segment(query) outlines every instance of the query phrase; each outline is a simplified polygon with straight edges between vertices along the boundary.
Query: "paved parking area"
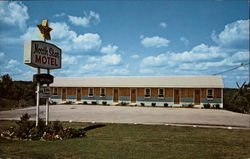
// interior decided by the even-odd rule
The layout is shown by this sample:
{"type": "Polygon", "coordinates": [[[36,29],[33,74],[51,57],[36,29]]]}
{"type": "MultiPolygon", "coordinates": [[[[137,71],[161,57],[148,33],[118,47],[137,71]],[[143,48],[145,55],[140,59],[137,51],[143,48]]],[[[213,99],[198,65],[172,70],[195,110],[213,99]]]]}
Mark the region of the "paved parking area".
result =
{"type": "MultiPolygon", "coordinates": [[[[50,120],[70,121],[85,122],[94,122],[117,123],[125,123],[148,124],[162,124],[199,125],[204,125],[241,127],[250,128],[250,115],[232,112],[231,111],[211,109],[202,109],[180,108],[149,107],[140,107],[118,106],[109,106],[87,105],[51,105],[50,108],[50,120]]],[[[30,108],[19,109],[8,111],[4,111],[0,112],[0,120],[17,120],[21,115],[25,113],[29,113],[32,119],[36,119],[35,118],[36,107],[28,107],[30,108]]],[[[45,118],[45,106],[40,106],[40,117],[45,118]]]]}

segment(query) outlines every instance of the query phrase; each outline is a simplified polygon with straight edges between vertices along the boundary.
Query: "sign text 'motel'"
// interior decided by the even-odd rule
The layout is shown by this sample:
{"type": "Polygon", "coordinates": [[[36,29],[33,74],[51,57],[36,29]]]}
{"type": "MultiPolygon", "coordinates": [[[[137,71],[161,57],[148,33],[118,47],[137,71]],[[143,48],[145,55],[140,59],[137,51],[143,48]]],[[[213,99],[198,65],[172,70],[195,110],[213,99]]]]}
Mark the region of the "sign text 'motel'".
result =
{"type": "Polygon", "coordinates": [[[61,68],[61,49],[58,47],[56,45],[41,41],[25,41],[24,46],[24,63],[33,67],[39,68],[50,69],[57,69],[61,68]]]}

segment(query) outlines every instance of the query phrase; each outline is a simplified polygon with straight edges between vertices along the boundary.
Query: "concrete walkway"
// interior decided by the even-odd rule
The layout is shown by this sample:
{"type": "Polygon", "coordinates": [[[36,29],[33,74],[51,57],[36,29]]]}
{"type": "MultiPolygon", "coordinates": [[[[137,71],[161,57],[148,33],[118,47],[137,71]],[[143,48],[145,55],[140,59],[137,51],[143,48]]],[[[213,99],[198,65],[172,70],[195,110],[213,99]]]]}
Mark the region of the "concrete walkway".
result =
{"type": "MultiPolygon", "coordinates": [[[[230,126],[231,127],[245,128],[250,129],[250,115],[232,112],[231,111],[211,109],[202,109],[180,108],[174,108],[152,107],[139,107],[117,106],[108,106],[86,105],[54,105],[50,107],[50,120],[70,121],[85,122],[93,122],[116,123],[152,124],[175,125],[192,125],[226,127],[230,126]]],[[[31,119],[35,120],[35,113],[36,107],[28,107],[30,108],[19,109],[8,111],[0,111],[0,120],[18,120],[22,114],[27,113],[31,115],[31,119]]],[[[45,106],[40,106],[40,117],[45,118],[45,106]]]]}

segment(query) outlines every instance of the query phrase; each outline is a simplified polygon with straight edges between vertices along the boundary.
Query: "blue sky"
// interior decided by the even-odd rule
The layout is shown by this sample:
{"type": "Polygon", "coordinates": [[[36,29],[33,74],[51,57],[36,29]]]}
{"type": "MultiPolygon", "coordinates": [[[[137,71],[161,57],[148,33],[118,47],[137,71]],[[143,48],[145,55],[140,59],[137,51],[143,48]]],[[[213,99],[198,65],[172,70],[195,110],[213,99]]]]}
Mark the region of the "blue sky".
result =
{"type": "MultiPolygon", "coordinates": [[[[136,0],[110,1],[63,1],[0,1],[0,74],[8,73],[16,80],[32,80],[33,73],[36,73],[36,69],[23,64],[23,46],[24,40],[43,40],[39,38],[39,31],[36,25],[41,23],[42,19],[48,19],[50,26],[54,29],[51,33],[52,38],[51,42],[63,49],[62,69],[55,70],[51,71],[54,76],[68,77],[101,76],[150,76],[195,75],[211,75],[249,62],[249,13],[247,0],[232,0],[228,1],[218,0],[213,1],[191,0],[184,1],[162,0],[155,1],[151,0],[140,1],[136,0]]],[[[224,83],[226,87],[235,87],[237,82],[242,83],[249,80],[249,71],[247,65],[236,70],[223,74],[224,83]]]]}

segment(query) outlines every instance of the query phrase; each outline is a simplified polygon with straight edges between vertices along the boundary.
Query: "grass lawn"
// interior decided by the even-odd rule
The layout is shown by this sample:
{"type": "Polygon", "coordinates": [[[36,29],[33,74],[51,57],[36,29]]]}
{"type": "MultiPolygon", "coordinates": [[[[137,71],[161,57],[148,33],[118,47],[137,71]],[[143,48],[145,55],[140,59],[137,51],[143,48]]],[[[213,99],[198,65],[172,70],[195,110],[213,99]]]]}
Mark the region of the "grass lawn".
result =
{"type": "MultiPolygon", "coordinates": [[[[179,127],[154,125],[140,125],[118,124],[105,124],[105,126],[93,129],[87,131],[87,136],[83,138],[63,140],[64,141],[14,141],[5,139],[0,137],[0,158],[9,158],[13,159],[18,158],[23,158],[27,159],[32,158],[40,159],[53,158],[99,158],[115,159],[130,158],[137,158],[139,159],[146,158],[150,159],[155,158],[166,159],[164,158],[179,159],[189,158],[192,159],[204,159],[219,158],[223,159],[228,158],[236,159],[239,158],[246,159],[250,157],[250,130],[209,129],[205,128],[179,127]]],[[[69,127],[86,127],[95,124],[87,123],[64,123],[63,125],[69,127]]],[[[0,132],[11,125],[15,125],[15,122],[11,121],[0,121],[0,132]]]]}

